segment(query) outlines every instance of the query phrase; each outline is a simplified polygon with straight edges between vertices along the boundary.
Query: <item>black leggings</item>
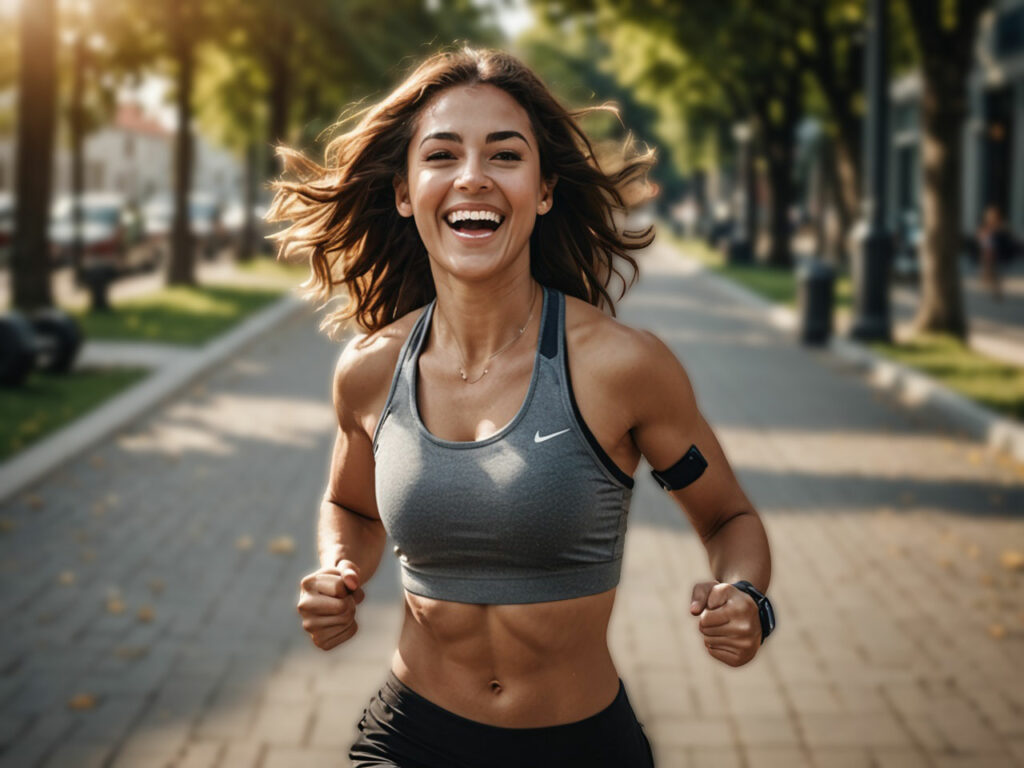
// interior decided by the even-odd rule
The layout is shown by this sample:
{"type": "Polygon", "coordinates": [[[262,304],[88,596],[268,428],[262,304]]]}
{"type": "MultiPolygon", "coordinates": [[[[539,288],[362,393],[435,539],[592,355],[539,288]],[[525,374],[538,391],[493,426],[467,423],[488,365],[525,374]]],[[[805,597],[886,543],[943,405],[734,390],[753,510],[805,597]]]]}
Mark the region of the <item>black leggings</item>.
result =
{"type": "Polygon", "coordinates": [[[504,728],[467,719],[443,709],[409,688],[390,671],[384,684],[365,709],[358,727],[360,734],[348,752],[354,768],[535,768],[578,766],[590,768],[654,768],[653,757],[650,745],[631,707],[621,680],[617,696],[605,710],[577,722],[538,728],[504,728]]]}

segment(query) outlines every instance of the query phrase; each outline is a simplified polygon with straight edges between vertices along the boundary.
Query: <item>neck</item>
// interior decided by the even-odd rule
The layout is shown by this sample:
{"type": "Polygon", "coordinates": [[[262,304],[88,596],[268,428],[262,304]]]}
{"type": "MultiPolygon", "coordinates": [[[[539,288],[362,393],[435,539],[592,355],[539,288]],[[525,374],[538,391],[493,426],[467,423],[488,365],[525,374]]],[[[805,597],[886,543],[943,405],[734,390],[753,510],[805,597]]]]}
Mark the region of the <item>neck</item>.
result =
{"type": "Polygon", "coordinates": [[[481,364],[519,335],[519,329],[526,325],[528,329],[521,335],[531,337],[539,312],[541,286],[535,282],[528,271],[515,278],[489,288],[477,285],[453,282],[437,282],[437,303],[434,311],[442,317],[440,333],[431,334],[445,347],[451,346],[454,352],[464,357],[464,362],[468,367],[481,364]]]}

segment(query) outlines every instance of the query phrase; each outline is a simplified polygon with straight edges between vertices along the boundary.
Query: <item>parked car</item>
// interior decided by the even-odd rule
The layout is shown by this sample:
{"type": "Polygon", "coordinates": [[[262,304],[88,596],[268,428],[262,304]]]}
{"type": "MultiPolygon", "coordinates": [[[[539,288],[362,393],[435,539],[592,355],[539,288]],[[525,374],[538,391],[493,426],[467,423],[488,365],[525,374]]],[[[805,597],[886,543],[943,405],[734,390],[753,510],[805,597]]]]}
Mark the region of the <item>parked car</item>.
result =
{"type": "MultiPolygon", "coordinates": [[[[147,241],[140,212],[136,207],[129,205],[123,196],[112,193],[84,193],[80,199],[81,217],[80,237],[83,249],[82,268],[88,268],[95,265],[111,266],[119,273],[155,268],[159,256],[147,241]]],[[[52,208],[49,229],[52,257],[57,264],[71,264],[74,236],[73,199],[70,195],[59,198],[52,208]]]]}
{"type": "MultiPolygon", "coordinates": [[[[245,223],[244,219],[245,209],[243,201],[235,199],[225,204],[222,213],[221,222],[225,236],[233,246],[237,246],[240,241],[245,223]]],[[[252,210],[255,242],[253,246],[256,251],[272,251],[272,245],[265,239],[268,235],[277,230],[278,225],[266,222],[265,217],[268,209],[263,203],[255,203],[252,210]]]]}
{"type": "MultiPolygon", "coordinates": [[[[204,193],[194,193],[189,196],[189,215],[191,231],[199,254],[211,259],[228,242],[221,221],[221,207],[219,202],[214,196],[204,193]]],[[[150,201],[143,207],[147,236],[158,244],[162,250],[169,253],[174,211],[173,198],[162,196],[150,201]]]]}

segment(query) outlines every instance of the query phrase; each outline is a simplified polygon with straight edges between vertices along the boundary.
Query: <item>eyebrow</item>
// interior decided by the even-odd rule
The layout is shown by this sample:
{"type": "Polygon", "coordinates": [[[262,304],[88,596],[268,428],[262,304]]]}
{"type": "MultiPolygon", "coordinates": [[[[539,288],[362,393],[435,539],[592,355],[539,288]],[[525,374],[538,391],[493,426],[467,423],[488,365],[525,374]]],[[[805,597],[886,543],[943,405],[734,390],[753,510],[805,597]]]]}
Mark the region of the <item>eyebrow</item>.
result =
{"type": "MultiPolygon", "coordinates": [[[[530,145],[527,139],[519,132],[512,130],[494,132],[487,134],[485,141],[487,144],[499,142],[513,138],[517,138],[523,141],[529,147],[530,145]]],[[[452,132],[437,132],[426,135],[422,140],[420,146],[427,141],[432,139],[457,142],[462,144],[462,138],[459,134],[452,132]]]]}

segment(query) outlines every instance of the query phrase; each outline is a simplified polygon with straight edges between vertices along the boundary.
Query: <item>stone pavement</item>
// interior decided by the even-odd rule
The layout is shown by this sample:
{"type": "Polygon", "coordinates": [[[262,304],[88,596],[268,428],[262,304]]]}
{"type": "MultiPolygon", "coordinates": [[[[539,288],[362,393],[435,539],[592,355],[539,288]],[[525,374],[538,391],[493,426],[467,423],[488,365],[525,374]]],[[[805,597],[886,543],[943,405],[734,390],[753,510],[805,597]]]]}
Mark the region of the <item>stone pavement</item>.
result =
{"type": "MultiPolygon", "coordinates": [[[[687,607],[691,584],[708,576],[705,553],[681,513],[641,470],[631,517],[624,570],[610,633],[611,647],[632,702],[654,745],[659,766],[1024,766],[1024,594],[1011,555],[1024,549],[1024,467],[940,428],[868,387],[827,352],[802,350],[664,247],[646,253],[644,278],[621,308],[625,322],[653,329],[677,352],[691,375],[702,407],[769,528],[775,567],[771,591],[781,626],[753,663],[735,671],[707,657],[687,607]]],[[[0,510],[0,766],[342,766],[362,708],[386,675],[402,612],[396,560],[386,561],[368,586],[355,639],[326,654],[301,632],[294,606],[300,577],[315,567],[314,524],[333,432],[328,383],[338,347],[317,336],[312,316],[295,316],[160,410],[88,451],[0,510]]]]}

